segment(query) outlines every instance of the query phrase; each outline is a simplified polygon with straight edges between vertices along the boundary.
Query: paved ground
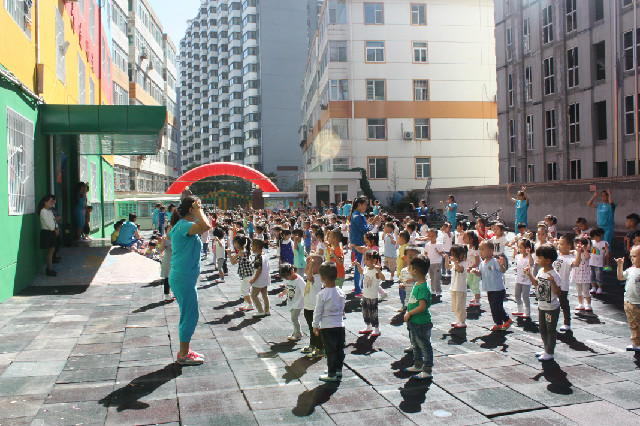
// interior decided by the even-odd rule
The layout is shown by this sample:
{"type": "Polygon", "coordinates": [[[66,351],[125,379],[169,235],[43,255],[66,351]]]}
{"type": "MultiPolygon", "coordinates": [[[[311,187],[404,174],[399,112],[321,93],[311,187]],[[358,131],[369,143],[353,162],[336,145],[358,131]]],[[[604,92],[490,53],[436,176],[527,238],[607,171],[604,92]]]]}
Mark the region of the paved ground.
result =
{"type": "MultiPolygon", "coordinates": [[[[350,296],[347,307],[347,349],[345,377],[340,385],[322,384],[316,379],[325,367],[325,360],[310,360],[299,353],[307,338],[295,345],[285,340],[290,331],[288,311],[276,297],[278,283],[270,289],[274,315],[258,320],[237,313],[239,282],[235,274],[219,285],[210,266],[204,268],[199,285],[201,317],[192,345],[207,357],[208,362],[198,367],[180,367],[173,363],[176,354],[178,310],[175,302],[161,302],[162,286],[153,281],[159,265],[140,256],[114,250],[100,263],[106,252],[105,248],[65,249],[58,279],[38,281],[25,292],[0,304],[0,425],[130,424],[237,425],[309,424],[390,425],[428,424],[569,425],[581,424],[640,425],[640,359],[624,351],[630,333],[621,306],[621,287],[612,282],[607,288],[607,295],[593,303],[594,315],[573,318],[574,332],[560,337],[555,364],[542,367],[532,355],[542,347],[536,323],[518,324],[505,333],[490,333],[491,319],[486,300],[480,310],[469,311],[469,327],[464,332],[450,330],[451,316],[448,293],[432,310],[434,325],[432,340],[436,357],[433,383],[416,382],[400,371],[412,362],[402,351],[408,345],[407,331],[396,311],[399,305],[396,288],[389,289],[390,299],[381,303],[382,336],[374,340],[356,335],[363,325],[357,302],[350,296]]],[[[512,298],[506,304],[508,310],[516,308],[512,298]]]]}

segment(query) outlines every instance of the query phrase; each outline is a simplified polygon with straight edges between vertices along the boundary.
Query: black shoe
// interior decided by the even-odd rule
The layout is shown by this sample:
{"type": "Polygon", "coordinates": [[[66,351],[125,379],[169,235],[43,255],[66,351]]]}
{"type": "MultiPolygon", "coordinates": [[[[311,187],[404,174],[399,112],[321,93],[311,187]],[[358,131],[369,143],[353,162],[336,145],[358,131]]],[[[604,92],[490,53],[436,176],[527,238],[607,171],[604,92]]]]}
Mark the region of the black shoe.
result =
{"type": "Polygon", "coordinates": [[[53,277],[57,276],[57,272],[56,271],[47,269],[46,271],[46,275],[49,276],[53,277]]]}

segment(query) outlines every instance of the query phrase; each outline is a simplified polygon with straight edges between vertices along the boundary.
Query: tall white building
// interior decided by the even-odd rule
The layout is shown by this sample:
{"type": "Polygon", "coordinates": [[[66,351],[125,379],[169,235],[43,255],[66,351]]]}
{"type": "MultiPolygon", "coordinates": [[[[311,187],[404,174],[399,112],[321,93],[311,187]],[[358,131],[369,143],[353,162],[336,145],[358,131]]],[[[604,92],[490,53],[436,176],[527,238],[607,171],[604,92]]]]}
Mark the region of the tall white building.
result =
{"type": "Polygon", "coordinates": [[[153,156],[115,156],[115,183],[116,195],[121,198],[133,195],[156,195],[164,193],[168,187],[179,175],[176,90],[177,78],[177,49],[163,31],[161,23],[146,0],[112,0],[111,27],[113,67],[112,66],[114,104],[125,105],[165,105],[167,109],[167,124],[161,139],[159,152],[153,156]]]}
{"type": "Polygon", "coordinates": [[[498,184],[498,159],[494,19],[493,0],[390,0],[375,2],[355,0],[326,0],[320,14],[318,33],[312,43],[303,84],[301,143],[304,160],[305,189],[314,205],[322,201],[338,202],[346,198],[353,198],[359,189],[359,172],[347,171],[354,168],[365,168],[372,189],[378,199],[385,202],[397,192],[463,186],[498,184]]]}
{"type": "Polygon", "coordinates": [[[180,77],[181,163],[183,171],[190,166],[219,161],[237,162],[277,176],[277,183],[284,189],[296,180],[301,170],[301,156],[298,146],[300,87],[298,83],[303,75],[310,41],[317,26],[318,0],[203,0],[195,18],[189,21],[188,29],[180,44],[180,77]]]}

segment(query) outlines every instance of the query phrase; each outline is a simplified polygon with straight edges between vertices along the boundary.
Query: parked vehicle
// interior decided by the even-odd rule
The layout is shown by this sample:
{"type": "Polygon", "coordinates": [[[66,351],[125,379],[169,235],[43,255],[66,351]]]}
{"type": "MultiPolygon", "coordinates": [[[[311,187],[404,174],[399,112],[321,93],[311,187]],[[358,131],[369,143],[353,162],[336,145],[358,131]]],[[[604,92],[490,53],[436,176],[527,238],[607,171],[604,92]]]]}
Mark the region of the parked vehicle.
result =
{"type": "Polygon", "coordinates": [[[478,203],[476,200],[474,207],[468,211],[476,221],[480,218],[484,218],[488,223],[493,221],[500,220],[500,214],[503,208],[499,208],[495,211],[491,213],[483,213],[478,211],[478,203]]]}

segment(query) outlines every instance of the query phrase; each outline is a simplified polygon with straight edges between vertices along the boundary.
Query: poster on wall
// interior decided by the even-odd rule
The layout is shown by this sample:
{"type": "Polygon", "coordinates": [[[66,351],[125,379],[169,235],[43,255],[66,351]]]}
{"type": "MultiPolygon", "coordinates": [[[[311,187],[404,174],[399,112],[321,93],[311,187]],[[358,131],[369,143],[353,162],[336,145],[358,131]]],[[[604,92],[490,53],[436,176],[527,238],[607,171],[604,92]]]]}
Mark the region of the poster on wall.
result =
{"type": "Polygon", "coordinates": [[[264,199],[264,205],[265,209],[274,210],[283,210],[290,209],[294,210],[300,207],[303,207],[304,201],[302,197],[285,197],[281,198],[271,197],[264,199]]]}

